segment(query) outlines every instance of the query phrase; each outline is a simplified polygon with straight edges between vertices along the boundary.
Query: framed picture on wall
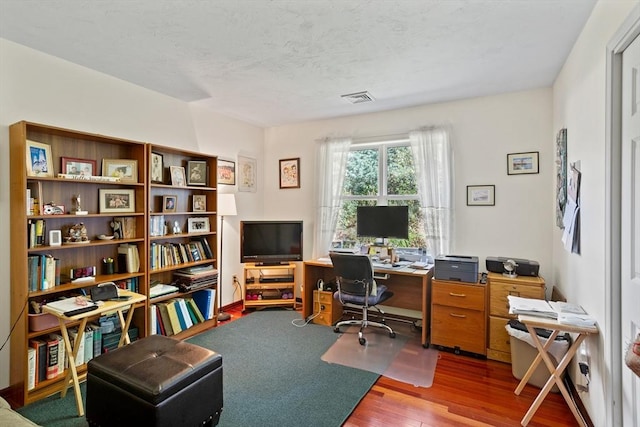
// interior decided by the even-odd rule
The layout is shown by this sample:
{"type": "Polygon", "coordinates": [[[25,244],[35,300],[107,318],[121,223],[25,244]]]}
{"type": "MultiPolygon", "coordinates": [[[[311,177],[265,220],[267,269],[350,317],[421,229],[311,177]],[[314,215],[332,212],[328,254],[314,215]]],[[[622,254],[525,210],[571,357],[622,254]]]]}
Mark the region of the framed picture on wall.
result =
{"type": "Polygon", "coordinates": [[[281,159],[279,163],[280,189],[296,188],[300,188],[300,158],[293,158],[291,159],[281,159]]]}
{"type": "Polygon", "coordinates": [[[474,185],[472,186],[467,186],[467,206],[495,206],[495,185],[474,185]]]}
{"type": "Polygon", "coordinates": [[[236,174],[235,167],[235,162],[227,160],[218,159],[217,164],[217,180],[218,184],[231,185],[235,185],[236,177],[235,179],[236,174]]]}
{"type": "Polygon", "coordinates": [[[508,175],[527,174],[535,174],[539,173],[539,152],[525,152],[523,153],[512,153],[507,155],[508,171],[508,175]]]}
{"type": "Polygon", "coordinates": [[[238,156],[238,180],[238,190],[245,192],[257,192],[257,164],[256,159],[250,158],[251,157],[238,156]]]}

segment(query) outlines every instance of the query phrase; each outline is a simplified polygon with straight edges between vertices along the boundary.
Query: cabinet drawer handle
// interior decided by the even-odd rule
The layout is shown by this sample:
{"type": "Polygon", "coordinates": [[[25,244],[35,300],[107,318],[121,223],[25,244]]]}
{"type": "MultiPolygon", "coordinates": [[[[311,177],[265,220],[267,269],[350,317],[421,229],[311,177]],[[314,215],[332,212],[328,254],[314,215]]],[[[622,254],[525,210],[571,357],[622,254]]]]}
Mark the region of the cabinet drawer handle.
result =
{"type": "Polygon", "coordinates": [[[466,315],[458,314],[454,313],[450,313],[451,318],[452,317],[461,318],[466,318],[466,315]]]}
{"type": "Polygon", "coordinates": [[[450,292],[450,296],[457,297],[466,297],[466,294],[461,294],[450,292]]]}

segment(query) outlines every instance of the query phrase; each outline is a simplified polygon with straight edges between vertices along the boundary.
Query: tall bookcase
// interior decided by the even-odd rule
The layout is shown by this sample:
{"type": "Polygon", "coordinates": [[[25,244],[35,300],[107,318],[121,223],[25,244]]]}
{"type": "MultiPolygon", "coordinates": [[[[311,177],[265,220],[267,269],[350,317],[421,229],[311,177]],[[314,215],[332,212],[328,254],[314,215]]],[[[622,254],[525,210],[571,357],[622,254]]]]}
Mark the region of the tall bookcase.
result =
{"type": "MultiPolygon", "coordinates": [[[[59,297],[77,293],[97,283],[109,281],[131,284],[138,292],[147,293],[146,214],[147,210],[146,185],[146,159],[145,144],[137,142],[74,131],[23,121],[10,126],[10,152],[11,284],[11,323],[16,325],[11,335],[10,375],[11,399],[20,404],[26,404],[44,397],[58,390],[65,375],[43,381],[30,390],[27,383],[28,369],[27,355],[30,341],[45,338],[60,331],[56,322],[46,323],[41,316],[28,316],[29,305],[53,300],[59,297]],[[140,262],[136,272],[115,271],[111,274],[104,274],[102,260],[118,260],[118,248],[122,243],[137,248],[140,262]],[[60,282],[44,285],[39,277],[33,278],[33,268],[28,266],[29,258],[49,255],[59,261],[60,282]],[[127,159],[122,165],[126,181],[118,181],[100,178],[103,159],[127,159]],[[114,234],[111,225],[115,217],[126,218],[132,232],[127,239],[99,240],[97,236],[114,234]],[[97,270],[95,282],[73,281],[70,276],[71,270],[94,266],[97,270]],[[76,241],[66,241],[69,228],[80,223],[86,228],[86,240],[82,236],[76,241]],[[93,166],[94,171],[86,171],[93,179],[78,174],[73,165],[93,166]],[[121,195],[119,207],[111,206],[110,200],[121,195]],[[83,215],[76,215],[78,195],[83,215]],[[51,242],[49,231],[61,231],[51,242]],[[35,231],[33,223],[38,224],[37,238],[30,237],[35,231]],[[37,203],[30,207],[29,198],[37,199],[37,203]],[[58,177],[63,172],[67,178],[58,177]],[[70,169],[62,170],[63,164],[70,169]]],[[[144,337],[146,329],[146,304],[139,304],[134,313],[133,324],[144,337]]],[[[78,370],[84,375],[87,369],[83,366],[78,370]]]]}
{"type": "MultiPolygon", "coordinates": [[[[170,284],[176,281],[175,272],[210,266],[217,269],[217,157],[150,144],[146,148],[150,164],[148,182],[149,227],[148,250],[150,254],[149,284],[170,284]],[[196,257],[190,257],[188,251],[195,245],[196,257]]],[[[205,286],[216,290],[213,300],[213,318],[196,324],[174,335],[178,338],[187,337],[217,325],[217,285],[205,286]]],[[[185,289],[181,292],[156,297],[149,300],[150,306],[180,298],[189,298],[193,292],[185,289]]]]}
{"type": "MultiPolygon", "coordinates": [[[[42,303],[64,296],[79,294],[97,284],[110,281],[148,296],[151,282],[171,282],[176,270],[210,265],[217,269],[216,190],[217,158],[155,145],[23,121],[10,126],[11,305],[10,322],[15,326],[11,334],[9,401],[19,406],[33,402],[59,391],[65,376],[61,373],[30,388],[28,380],[28,357],[30,342],[60,332],[58,322],[44,316],[35,316],[28,314],[32,303],[42,303]],[[203,259],[152,269],[151,247],[167,243],[178,245],[198,241],[201,246],[205,239],[210,252],[203,259]],[[51,258],[58,260],[59,282],[42,282],[40,272],[35,278],[30,260],[35,259],[51,258]],[[173,186],[168,173],[172,166],[183,167],[187,173],[190,165],[199,167],[206,174],[188,179],[185,186],[173,186]],[[150,225],[159,219],[179,227],[181,232],[152,236],[150,225]],[[117,259],[127,248],[137,252],[139,263],[131,268],[117,259]],[[74,277],[95,266],[96,274],[94,281],[73,281],[70,276],[74,269],[74,277]],[[163,178],[157,182],[152,160],[163,159],[163,178]],[[70,228],[80,224],[86,234],[70,240],[70,228]],[[205,196],[205,203],[194,208],[194,196],[205,196]],[[168,209],[165,196],[174,196],[168,209]],[[37,199],[37,204],[31,204],[29,199],[37,199]]],[[[150,305],[172,298],[189,296],[190,292],[180,292],[135,304],[131,328],[137,328],[139,337],[148,336],[151,332],[150,305]]],[[[217,315],[212,320],[201,322],[179,334],[177,338],[185,338],[217,324],[217,315]]],[[[82,379],[86,374],[86,364],[77,368],[82,379]]]]}

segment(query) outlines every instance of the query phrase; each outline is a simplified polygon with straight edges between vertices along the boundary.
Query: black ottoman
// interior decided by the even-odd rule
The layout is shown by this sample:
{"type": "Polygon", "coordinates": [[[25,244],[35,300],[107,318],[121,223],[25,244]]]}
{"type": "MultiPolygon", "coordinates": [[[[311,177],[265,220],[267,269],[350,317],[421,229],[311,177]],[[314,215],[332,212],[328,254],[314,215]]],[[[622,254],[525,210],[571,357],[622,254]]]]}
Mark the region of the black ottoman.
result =
{"type": "Polygon", "coordinates": [[[220,354],[198,346],[161,335],[153,335],[104,354],[88,361],[87,372],[86,418],[90,426],[186,426],[217,425],[223,406],[222,375],[222,358],[220,354]]]}

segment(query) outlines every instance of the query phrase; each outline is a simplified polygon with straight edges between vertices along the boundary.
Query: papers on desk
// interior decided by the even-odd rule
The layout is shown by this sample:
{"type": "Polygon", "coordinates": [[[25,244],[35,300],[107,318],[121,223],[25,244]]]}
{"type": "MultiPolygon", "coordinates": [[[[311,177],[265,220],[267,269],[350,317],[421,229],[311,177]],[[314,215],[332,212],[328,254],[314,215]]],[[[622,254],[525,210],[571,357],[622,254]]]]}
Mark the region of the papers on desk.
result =
{"type": "Polygon", "coordinates": [[[594,318],[588,315],[584,309],[579,305],[563,302],[549,302],[539,299],[524,298],[510,295],[508,295],[509,307],[509,313],[516,315],[520,314],[553,319],[557,320],[558,323],[584,327],[595,326],[596,322],[594,318]]]}
{"type": "Polygon", "coordinates": [[[75,297],[71,297],[55,301],[53,301],[46,304],[46,306],[53,310],[62,314],[71,311],[85,307],[91,307],[97,305],[93,302],[86,299],[86,303],[78,304],[75,297]]]}

